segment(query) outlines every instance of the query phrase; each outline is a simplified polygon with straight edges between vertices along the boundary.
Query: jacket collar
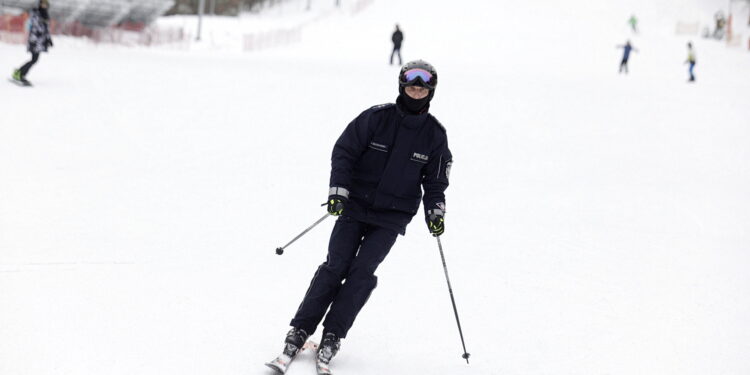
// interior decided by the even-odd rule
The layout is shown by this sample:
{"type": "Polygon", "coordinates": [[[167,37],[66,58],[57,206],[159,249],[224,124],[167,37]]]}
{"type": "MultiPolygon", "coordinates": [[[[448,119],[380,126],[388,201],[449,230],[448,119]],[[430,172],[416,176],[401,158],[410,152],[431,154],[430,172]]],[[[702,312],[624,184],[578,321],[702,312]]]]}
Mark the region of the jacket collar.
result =
{"type": "Polygon", "coordinates": [[[396,106],[400,114],[404,116],[417,116],[425,114],[429,112],[430,104],[428,101],[427,104],[423,108],[420,113],[414,113],[408,110],[404,104],[403,105],[403,100],[400,95],[397,98],[396,102],[396,106]]]}
{"type": "Polygon", "coordinates": [[[399,120],[400,124],[408,128],[419,128],[425,123],[429,116],[429,102],[425,107],[420,114],[415,114],[411,113],[402,106],[399,102],[397,99],[395,107],[399,120]]]}

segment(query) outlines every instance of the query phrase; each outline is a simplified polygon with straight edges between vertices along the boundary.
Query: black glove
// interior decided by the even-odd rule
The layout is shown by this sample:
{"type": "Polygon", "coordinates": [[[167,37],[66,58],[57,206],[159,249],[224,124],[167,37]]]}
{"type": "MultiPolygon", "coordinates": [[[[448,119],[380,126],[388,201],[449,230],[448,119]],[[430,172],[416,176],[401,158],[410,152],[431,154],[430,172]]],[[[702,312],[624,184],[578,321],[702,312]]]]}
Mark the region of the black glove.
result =
{"type": "Polygon", "coordinates": [[[442,235],[445,229],[444,218],[444,212],[439,209],[434,209],[426,211],[426,222],[429,230],[432,235],[436,237],[442,235]]]}
{"type": "Polygon", "coordinates": [[[53,47],[53,43],[51,38],[48,38],[46,42],[47,42],[47,46],[49,47],[53,47]]]}
{"type": "Polygon", "coordinates": [[[327,206],[328,213],[335,216],[339,216],[343,213],[345,202],[346,204],[346,198],[338,195],[332,195],[328,197],[327,206]]]}
{"type": "Polygon", "coordinates": [[[329,190],[329,196],[327,202],[327,209],[329,214],[336,216],[342,215],[346,201],[347,201],[349,193],[347,189],[339,187],[331,187],[329,190]]]}

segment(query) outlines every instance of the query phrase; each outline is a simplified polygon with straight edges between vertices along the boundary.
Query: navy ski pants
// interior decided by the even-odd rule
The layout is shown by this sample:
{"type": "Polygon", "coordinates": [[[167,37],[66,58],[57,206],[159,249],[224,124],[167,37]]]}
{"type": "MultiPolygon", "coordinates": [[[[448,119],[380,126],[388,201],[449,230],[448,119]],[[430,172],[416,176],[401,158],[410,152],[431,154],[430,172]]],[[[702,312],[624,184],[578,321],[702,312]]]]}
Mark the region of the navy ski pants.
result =
{"type": "Polygon", "coordinates": [[[28,72],[34,64],[38,61],[39,57],[40,54],[36,52],[32,52],[32,59],[28,62],[23,65],[19,70],[21,71],[21,77],[25,77],[28,73],[28,72]]]}
{"type": "Polygon", "coordinates": [[[390,63],[392,66],[394,55],[398,54],[397,55],[399,60],[399,65],[402,65],[402,59],[400,50],[401,48],[400,46],[396,47],[394,46],[390,59],[390,63]]]}
{"type": "Polygon", "coordinates": [[[377,278],[374,274],[378,266],[385,258],[395,242],[398,233],[392,230],[360,222],[348,216],[341,216],[336,222],[330,238],[327,260],[318,267],[307,292],[297,312],[290,325],[305,330],[308,334],[312,335],[323,318],[324,333],[332,332],[341,338],[345,337],[360,310],[364,306],[377,283],[377,278]]]}
{"type": "Polygon", "coordinates": [[[621,62],[619,72],[620,74],[624,70],[627,75],[628,71],[628,59],[623,59],[621,62]]]}

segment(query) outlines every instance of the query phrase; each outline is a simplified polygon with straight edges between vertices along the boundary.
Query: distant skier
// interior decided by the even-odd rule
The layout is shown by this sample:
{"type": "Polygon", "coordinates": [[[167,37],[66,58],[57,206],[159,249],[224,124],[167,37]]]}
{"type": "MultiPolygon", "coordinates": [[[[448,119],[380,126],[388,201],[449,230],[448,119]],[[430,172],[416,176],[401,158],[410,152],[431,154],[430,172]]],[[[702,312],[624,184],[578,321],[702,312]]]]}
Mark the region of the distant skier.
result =
{"type": "Polygon", "coordinates": [[[395,54],[398,54],[399,64],[400,66],[402,63],[401,51],[401,47],[403,40],[403,32],[399,29],[399,25],[397,23],[396,29],[392,35],[393,48],[392,53],[390,59],[390,64],[393,65],[393,58],[395,54]]]}
{"type": "Polygon", "coordinates": [[[634,14],[629,18],[628,23],[631,27],[632,31],[637,34],[638,33],[637,26],[638,21],[635,15],[634,14]]]}
{"type": "Polygon", "coordinates": [[[727,20],[723,12],[718,10],[714,16],[715,24],[715,29],[713,35],[714,38],[718,40],[723,39],[725,34],[725,29],[727,22],[727,20]]]}
{"type": "Polygon", "coordinates": [[[444,192],[449,184],[452,156],[448,147],[446,130],[429,111],[437,83],[437,73],[432,65],[422,60],[416,60],[408,63],[401,68],[399,75],[399,95],[395,103],[374,106],[364,111],[348,125],[335,144],[332,154],[329,195],[327,202],[329,214],[339,216],[331,234],[326,261],[319,266],[291,323],[292,328],[287,334],[283,353],[267,365],[283,373],[323,319],[323,335],[317,354],[318,374],[330,374],[329,363],[339,350],[341,339],[345,338],[356,317],[369,298],[377,283],[376,269],[388,254],[399,234],[404,235],[406,227],[417,212],[422,200],[428,230],[434,237],[444,234],[445,197],[444,192]]]}
{"type": "Polygon", "coordinates": [[[685,62],[687,64],[689,64],[689,82],[695,82],[694,69],[694,68],[696,64],[696,59],[695,52],[694,50],[691,42],[688,42],[687,45],[688,50],[688,54],[687,58],[685,62]]]}
{"type": "Polygon", "coordinates": [[[48,48],[53,46],[49,29],[48,0],[40,0],[36,8],[30,9],[29,28],[29,33],[27,45],[27,49],[31,54],[31,60],[18,69],[15,70],[12,77],[13,81],[22,85],[30,86],[32,84],[25,78],[31,68],[39,60],[39,55],[43,52],[47,52],[48,48]]]}
{"type": "Polygon", "coordinates": [[[626,74],[628,74],[628,63],[631,51],[633,51],[637,52],[638,50],[633,47],[632,46],[629,40],[628,40],[625,45],[621,45],[616,48],[622,48],[623,50],[623,55],[620,66],[619,71],[619,73],[623,73],[623,69],[626,74]]]}

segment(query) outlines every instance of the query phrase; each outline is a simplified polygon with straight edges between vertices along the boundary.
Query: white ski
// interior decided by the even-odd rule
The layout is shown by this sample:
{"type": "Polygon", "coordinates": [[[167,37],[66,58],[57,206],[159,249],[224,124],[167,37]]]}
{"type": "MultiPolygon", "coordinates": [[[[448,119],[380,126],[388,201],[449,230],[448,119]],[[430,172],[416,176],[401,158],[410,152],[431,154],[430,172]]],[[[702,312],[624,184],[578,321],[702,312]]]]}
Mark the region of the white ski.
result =
{"type": "Polygon", "coordinates": [[[328,364],[318,359],[316,359],[316,365],[317,375],[332,375],[332,372],[331,372],[328,364]]]}
{"type": "Polygon", "coordinates": [[[283,353],[270,362],[266,363],[265,365],[280,374],[284,374],[291,363],[296,357],[303,352],[308,349],[315,351],[317,350],[318,344],[312,341],[307,341],[295,356],[291,357],[283,353]]]}

